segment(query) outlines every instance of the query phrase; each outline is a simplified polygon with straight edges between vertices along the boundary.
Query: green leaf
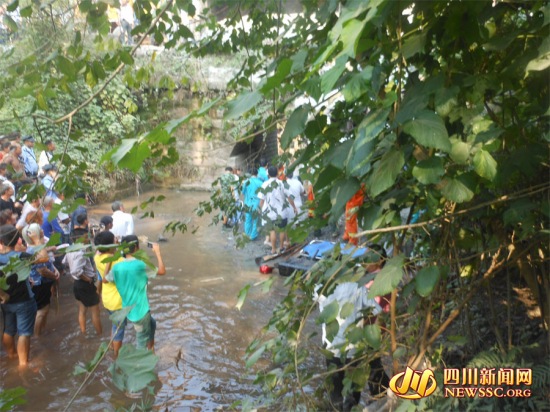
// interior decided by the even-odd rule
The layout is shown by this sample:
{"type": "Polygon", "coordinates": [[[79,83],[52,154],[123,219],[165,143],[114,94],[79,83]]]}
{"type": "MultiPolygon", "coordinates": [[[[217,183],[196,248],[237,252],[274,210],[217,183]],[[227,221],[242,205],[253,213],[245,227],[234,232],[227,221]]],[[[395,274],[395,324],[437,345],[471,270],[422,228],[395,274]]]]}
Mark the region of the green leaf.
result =
{"type": "Polygon", "coordinates": [[[350,316],[353,313],[355,306],[352,302],[348,302],[344,304],[340,312],[340,317],[342,318],[346,318],[350,316]]]}
{"type": "Polygon", "coordinates": [[[336,83],[346,68],[346,64],[347,60],[345,57],[340,57],[342,58],[337,59],[335,65],[321,76],[321,91],[326,94],[333,90],[336,83]]]}
{"type": "Polygon", "coordinates": [[[394,184],[397,177],[401,171],[405,163],[403,151],[396,149],[390,149],[374,167],[374,172],[369,177],[367,184],[367,189],[373,197],[383,192],[389,188],[394,184]]]}
{"type": "Polygon", "coordinates": [[[410,36],[405,39],[402,49],[403,56],[407,59],[419,53],[423,52],[426,40],[427,31],[423,32],[423,33],[410,36]]]}
{"type": "Polygon", "coordinates": [[[414,118],[403,125],[403,130],[410,135],[420,144],[424,146],[441,150],[446,152],[450,152],[452,147],[448,135],[447,130],[443,121],[437,114],[428,110],[423,110],[414,118]]]}
{"type": "Polygon", "coordinates": [[[246,285],[244,288],[239,291],[238,298],[236,305],[235,305],[238,310],[240,310],[246,299],[248,292],[250,288],[250,285],[246,285]]]}
{"type": "Polygon", "coordinates": [[[337,301],[333,301],[328,305],[324,307],[322,312],[321,313],[318,317],[316,321],[319,324],[323,323],[327,324],[335,320],[339,313],[339,305],[337,301]]]}
{"type": "Polygon", "coordinates": [[[132,306],[123,307],[119,310],[113,312],[109,317],[110,320],[114,323],[118,324],[124,321],[128,314],[133,308],[136,305],[132,305],[132,306]]]}
{"type": "Polygon", "coordinates": [[[414,167],[412,173],[415,178],[422,184],[435,184],[440,182],[441,178],[445,172],[443,159],[439,157],[431,157],[431,158],[421,161],[416,165],[414,167]]]}
{"type": "Polygon", "coordinates": [[[342,41],[342,51],[338,54],[337,58],[341,56],[347,56],[355,59],[358,44],[366,22],[366,18],[363,22],[356,19],[352,19],[344,24],[341,33],[340,37],[340,41],[342,41]]]}
{"type": "Polygon", "coordinates": [[[18,87],[11,95],[12,98],[22,98],[27,96],[33,93],[34,91],[34,87],[32,86],[21,86],[23,87],[18,87]]]}
{"type": "Polygon", "coordinates": [[[367,86],[367,85],[372,75],[373,70],[373,66],[367,66],[363,71],[352,76],[350,80],[347,82],[342,91],[342,93],[346,102],[352,102],[358,99],[370,89],[367,86]]]}
{"type": "Polygon", "coordinates": [[[285,128],[280,141],[281,146],[283,149],[287,149],[294,138],[304,132],[306,125],[307,119],[311,109],[310,105],[305,105],[299,107],[292,113],[285,126],[285,128]]]}
{"type": "Polygon", "coordinates": [[[350,151],[346,164],[346,169],[349,175],[351,175],[360,178],[368,173],[371,168],[371,161],[375,146],[375,140],[372,140],[356,138],[350,151]]]}
{"type": "Polygon", "coordinates": [[[125,50],[121,50],[120,53],[120,57],[121,61],[127,65],[132,65],[134,64],[134,60],[130,53],[129,52],[125,50]]]}
{"type": "Polygon", "coordinates": [[[389,293],[398,286],[403,277],[404,272],[403,268],[405,261],[405,257],[402,253],[388,260],[383,269],[376,275],[373,283],[369,289],[368,296],[371,299],[377,296],[383,296],[389,293]]]}
{"type": "Polygon", "coordinates": [[[292,62],[291,73],[295,73],[300,71],[304,68],[304,64],[307,57],[308,53],[307,49],[301,49],[291,58],[292,62]]]}
{"type": "Polygon", "coordinates": [[[453,201],[459,203],[470,201],[474,195],[474,191],[470,187],[470,183],[465,181],[467,180],[459,178],[445,178],[442,182],[442,187],[441,192],[448,200],[453,201]]]}
{"type": "Polygon", "coordinates": [[[290,73],[292,65],[292,60],[288,58],[285,58],[278,64],[277,69],[272,77],[268,78],[267,80],[261,89],[261,91],[264,95],[269,92],[281,85],[286,76],[290,73]]]}
{"type": "Polygon", "coordinates": [[[354,140],[346,140],[341,144],[337,145],[333,145],[326,153],[326,161],[330,164],[342,170],[345,166],[346,161],[354,144],[354,140]]]}
{"type": "Polygon", "coordinates": [[[26,403],[25,396],[27,394],[27,390],[22,387],[18,387],[14,388],[6,388],[0,391],[0,412],[16,410],[15,406],[22,405],[26,403]]]}
{"type": "Polygon", "coordinates": [[[227,104],[228,109],[224,116],[226,120],[230,120],[235,119],[241,116],[249,111],[258,105],[262,99],[261,93],[257,91],[247,92],[241,94],[227,104]]]}
{"type": "Polygon", "coordinates": [[[450,156],[453,161],[458,164],[467,164],[469,159],[470,153],[470,144],[467,143],[454,138],[452,142],[452,147],[450,152],[450,156]]]}
{"type": "Polygon", "coordinates": [[[388,116],[391,111],[390,107],[370,112],[360,124],[359,124],[357,132],[357,139],[361,141],[369,141],[375,139],[384,129],[387,123],[388,116]]]}
{"type": "Polygon", "coordinates": [[[332,212],[334,216],[339,216],[343,211],[346,204],[351,197],[360,189],[360,185],[356,178],[348,178],[346,179],[335,182],[334,186],[332,187],[330,195],[332,207],[332,212]]]}
{"type": "Polygon", "coordinates": [[[253,366],[259,359],[265,351],[266,349],[266,345],[262,345],[259,349],[256,350],[253,354],[248,357],[247,356],[246,365],[245,363],[247,369],[253,366]]]}
{"type": "Polygon", "coordinates": [[[422,269],[416,274],[415,278],[416,290],[419,295],[423,297],[426,297],[430,295],[440,278],[440,274],[438,266],[430,266],[422,269]]]}
{"type": "Polygon", "coordinates": [[[18,27],[16,22],[14,21],[12,17],[7,14],[4,14],[3,17],[3,22],[6,27],[12,32],[14,32],[14,33],[18,31],[18,27]]]}
{"type": "Polygon", "coordinates": [[[144,348],[138,349],[131,345],[126,344],[121,347],[118,357],[114,362],[111,369],[113,376],[113,382],[123,391],[133,393],[138,392],[145,388],[152,382],[156,381],[157,377],[155,370],[156,365],[159,359],[153,352],[144,348]]]}
{"type": "Polygon", "coordinates": [[[374,325],[369,325],[365,326],[365,334],[364,332],[366,342],[373,348],[375,349],[379,349],[381,344],[381,329],[379,325],[373,324],[374,325]]]}
{"type": "Polygon", "coordinates": [[[26,7],[22,7],[20,10],[20,16],[24,18],[28,18],[32,16],[33,12],[33,10],[32,6],[28,6],[26,7]]]}
{"type": "Polygon", "coordinates": [[[48,105],[42,93],[38,93],[40,94],[37,94],[36,98],[38,106],[41,110],[48,111],[48,105]]]}
{"type": "Polygon", "coordinates": [[[538,50],[539,53],[537,57],[529,62],[526,68],[526,72],[533,71],[540,71],[544,70],[550,66],[550,39],[546,36],[538,50]]]}
{"type": "Polygon", "coordinates": [[[76,71],[73,63],[66,58],[62,56],[58,56],[57,59],[57,66],[59,69],[61,73],[72,79],[76,76],[76,71]]]}
{"type": "Polygon", "coordinates": [[[495,177],[497,173],[497,163],[491,155],[490,153],[484,150],[479,150],[474,156],[473,161],[475,172],[480,176],[492,181],[495,177]]]}

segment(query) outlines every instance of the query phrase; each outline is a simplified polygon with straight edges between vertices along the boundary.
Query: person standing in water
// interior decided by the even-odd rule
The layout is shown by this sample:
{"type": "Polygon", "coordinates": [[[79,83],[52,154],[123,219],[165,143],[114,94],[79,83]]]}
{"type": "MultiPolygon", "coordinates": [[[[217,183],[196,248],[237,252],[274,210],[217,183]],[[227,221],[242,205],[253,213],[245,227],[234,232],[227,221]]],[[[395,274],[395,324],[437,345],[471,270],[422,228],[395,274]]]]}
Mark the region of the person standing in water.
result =
{"type": "MultiPolygon", "coordinates": [[[[0,270],[0,277],[7,277],[8,290],[0,294],[0,298],[4,328],[2,338],[2,344],[10,358],[18,357],[20,367],[28,366],[31,336],[33,335],[37,310],[37,306],[28,277],[19,282],[17,273],[6,273],[0,270]]],[[[12,225],[5,225],[0,227],[0,243],[3,249],[0,255],[0,268],[2,269],[10,262],[10,258],[14,257],[18,259],[29,259],[31,255],[14,250],[20,239],[19,231],[12,225]]]]}
{"type": "Polygon", "coordinates": [[[158,243],[152,243],[152,250],[155,255],[158,262],[158,269],[152,273],[147,273],[146,265],[143,261],[136,259],[134,255],[139,249],[139,239],[134,235],[122,237],[122,243],[125,247],[125,260],[116,264],[107,278],[110,281],[114,280],[117,289],[122,299],[122,308],[134,306],[127,316],[127,319],[134,324],[136,332],[137,348],[145,348],[154,351],[154,339],[156,328],[156,321],[151,315],[147,292],[148,280],[153,277],[165,275],[166,269],[162,259],[158,243]]]}

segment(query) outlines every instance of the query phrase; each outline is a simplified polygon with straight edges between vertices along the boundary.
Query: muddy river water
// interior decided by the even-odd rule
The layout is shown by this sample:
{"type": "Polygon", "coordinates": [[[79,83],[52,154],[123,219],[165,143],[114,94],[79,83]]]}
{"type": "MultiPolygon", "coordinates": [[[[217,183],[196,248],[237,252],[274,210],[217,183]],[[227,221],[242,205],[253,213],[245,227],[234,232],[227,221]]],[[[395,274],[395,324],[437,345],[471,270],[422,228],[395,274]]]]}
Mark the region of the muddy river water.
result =
{"type": "MultiPolygon", "coordinates": [[[[135,214],[136,234],[155,240],[167,222],[179,219],[188,219],[196,233],[179,233],[160,246],[167,269],[167,274],[151,281],[149,287],[150,310],[157,321],[156,352],[160,359],[157,368],[159,380],[152,395],[145,399],[158,410],[204,410],[227,409],[234,401],[258,394],[259,388],[253,384],[253,373],[245,368],[243,358],[246,347],[267,321],[275,304],[284,294],[283,278],[277,276],[274,288],[266,295],[252,290],[242,311],[235,309],[238,291],[247,284],[263,280],[266,276],[259,273],[250,250],[236,250],[228,238],[232,234],[221,231],[220,226],[209,226],[210,216],[199,218],[192,213],[199,201],[208,199],[208,193],[165,191],[144,194],[139,198],[131,198],[124,201],[127,210],[153,195],[164,195],[167,199],[154,206],[155,217],[141,220],[135,214]]],[[[88,337],[81,336],[77,322],[77,306],[73,297],[71,279],[67,277],[61,279],[59,305],[52,304],[46,332],[42,336],[31,339],[31,367],[24,371],[18,370],[16,361],[8,360],[3,349],[0,355],[0,390],[20,386],[28,390],[27,403],[16,409],[30,411],[63,410],[82,381],[83,375],[73,377],[72,372],[77,362],[90,362],[102,341],[108,340],[110,325],[107,315],[102,311],[103,337],[96,337],[88,320],[88,337]]],[[[129,406],[142,400],[130,399],[113,386],[107,370],[110,362],[108,356],[99,367],[93,380],[83,389],[70,410],[103,411],[129,406]]],[[[90,217],[98,221],[101,216],[110,213],[109,204],[93,206],[89,211],[90,217]]],[[[134,342],[135,335],[132,327],[127,327],[125,341],[134,342]]]]}

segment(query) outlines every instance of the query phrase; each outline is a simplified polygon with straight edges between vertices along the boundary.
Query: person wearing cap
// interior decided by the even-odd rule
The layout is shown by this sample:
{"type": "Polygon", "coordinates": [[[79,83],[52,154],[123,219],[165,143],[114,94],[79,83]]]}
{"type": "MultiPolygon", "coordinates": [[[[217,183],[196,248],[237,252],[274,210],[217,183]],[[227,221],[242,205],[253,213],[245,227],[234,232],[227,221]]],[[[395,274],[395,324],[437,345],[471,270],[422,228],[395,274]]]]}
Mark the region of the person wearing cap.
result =
{"type": "Polygon", "coordinates": [[[30,136],[25,136],[23,139],[22,156],[26,175],[30,178],[36,179],[38,175],[39,168],[36,156],[34,152],[34,147],[35,141],[34,137],[30,136]]]}
{"type": "Polygon", "coordinates": [[[53,153],[54,152],[56,147],[54,142],[52,140],[48,140],[44,143],[46,147],[46,149],[41,152],[39,156],[38,163],[40,174],[43,175],[46,173],[44,169],[45,166],[52,163],[53,153]]]}
{"type": "Polygon", "coordinates": [[[46,164],[44,168],[45,175],[42,180],[42,185],[47,189],[46,195],[51,197],[55,200],[59,199],[58,198],[57,192],[53,189],[56,179],[58,175],[58,170],[56,166],[52,164],[46,164]]]}

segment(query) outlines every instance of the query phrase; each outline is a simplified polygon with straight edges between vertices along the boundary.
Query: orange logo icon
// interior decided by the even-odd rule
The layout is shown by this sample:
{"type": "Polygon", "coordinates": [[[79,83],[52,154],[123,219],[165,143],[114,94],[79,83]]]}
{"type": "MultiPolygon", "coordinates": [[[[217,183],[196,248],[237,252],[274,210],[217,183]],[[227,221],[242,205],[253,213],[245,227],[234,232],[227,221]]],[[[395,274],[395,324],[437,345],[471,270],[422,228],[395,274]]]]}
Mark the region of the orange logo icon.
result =
{"type": "Polygon", "coordinates": [[[389,384],[390,389],[398,396],[405,399],[416,400],[431,395],[437,387],[437,383],[433,371],[428,369],[422,371],[416,371],[407,366],[406,371],[393,376],[389,384]],[[400,385],[398,382],[402,377],[400,385]],[[409,391],[415,392],[410,394],[409,391]]]}

